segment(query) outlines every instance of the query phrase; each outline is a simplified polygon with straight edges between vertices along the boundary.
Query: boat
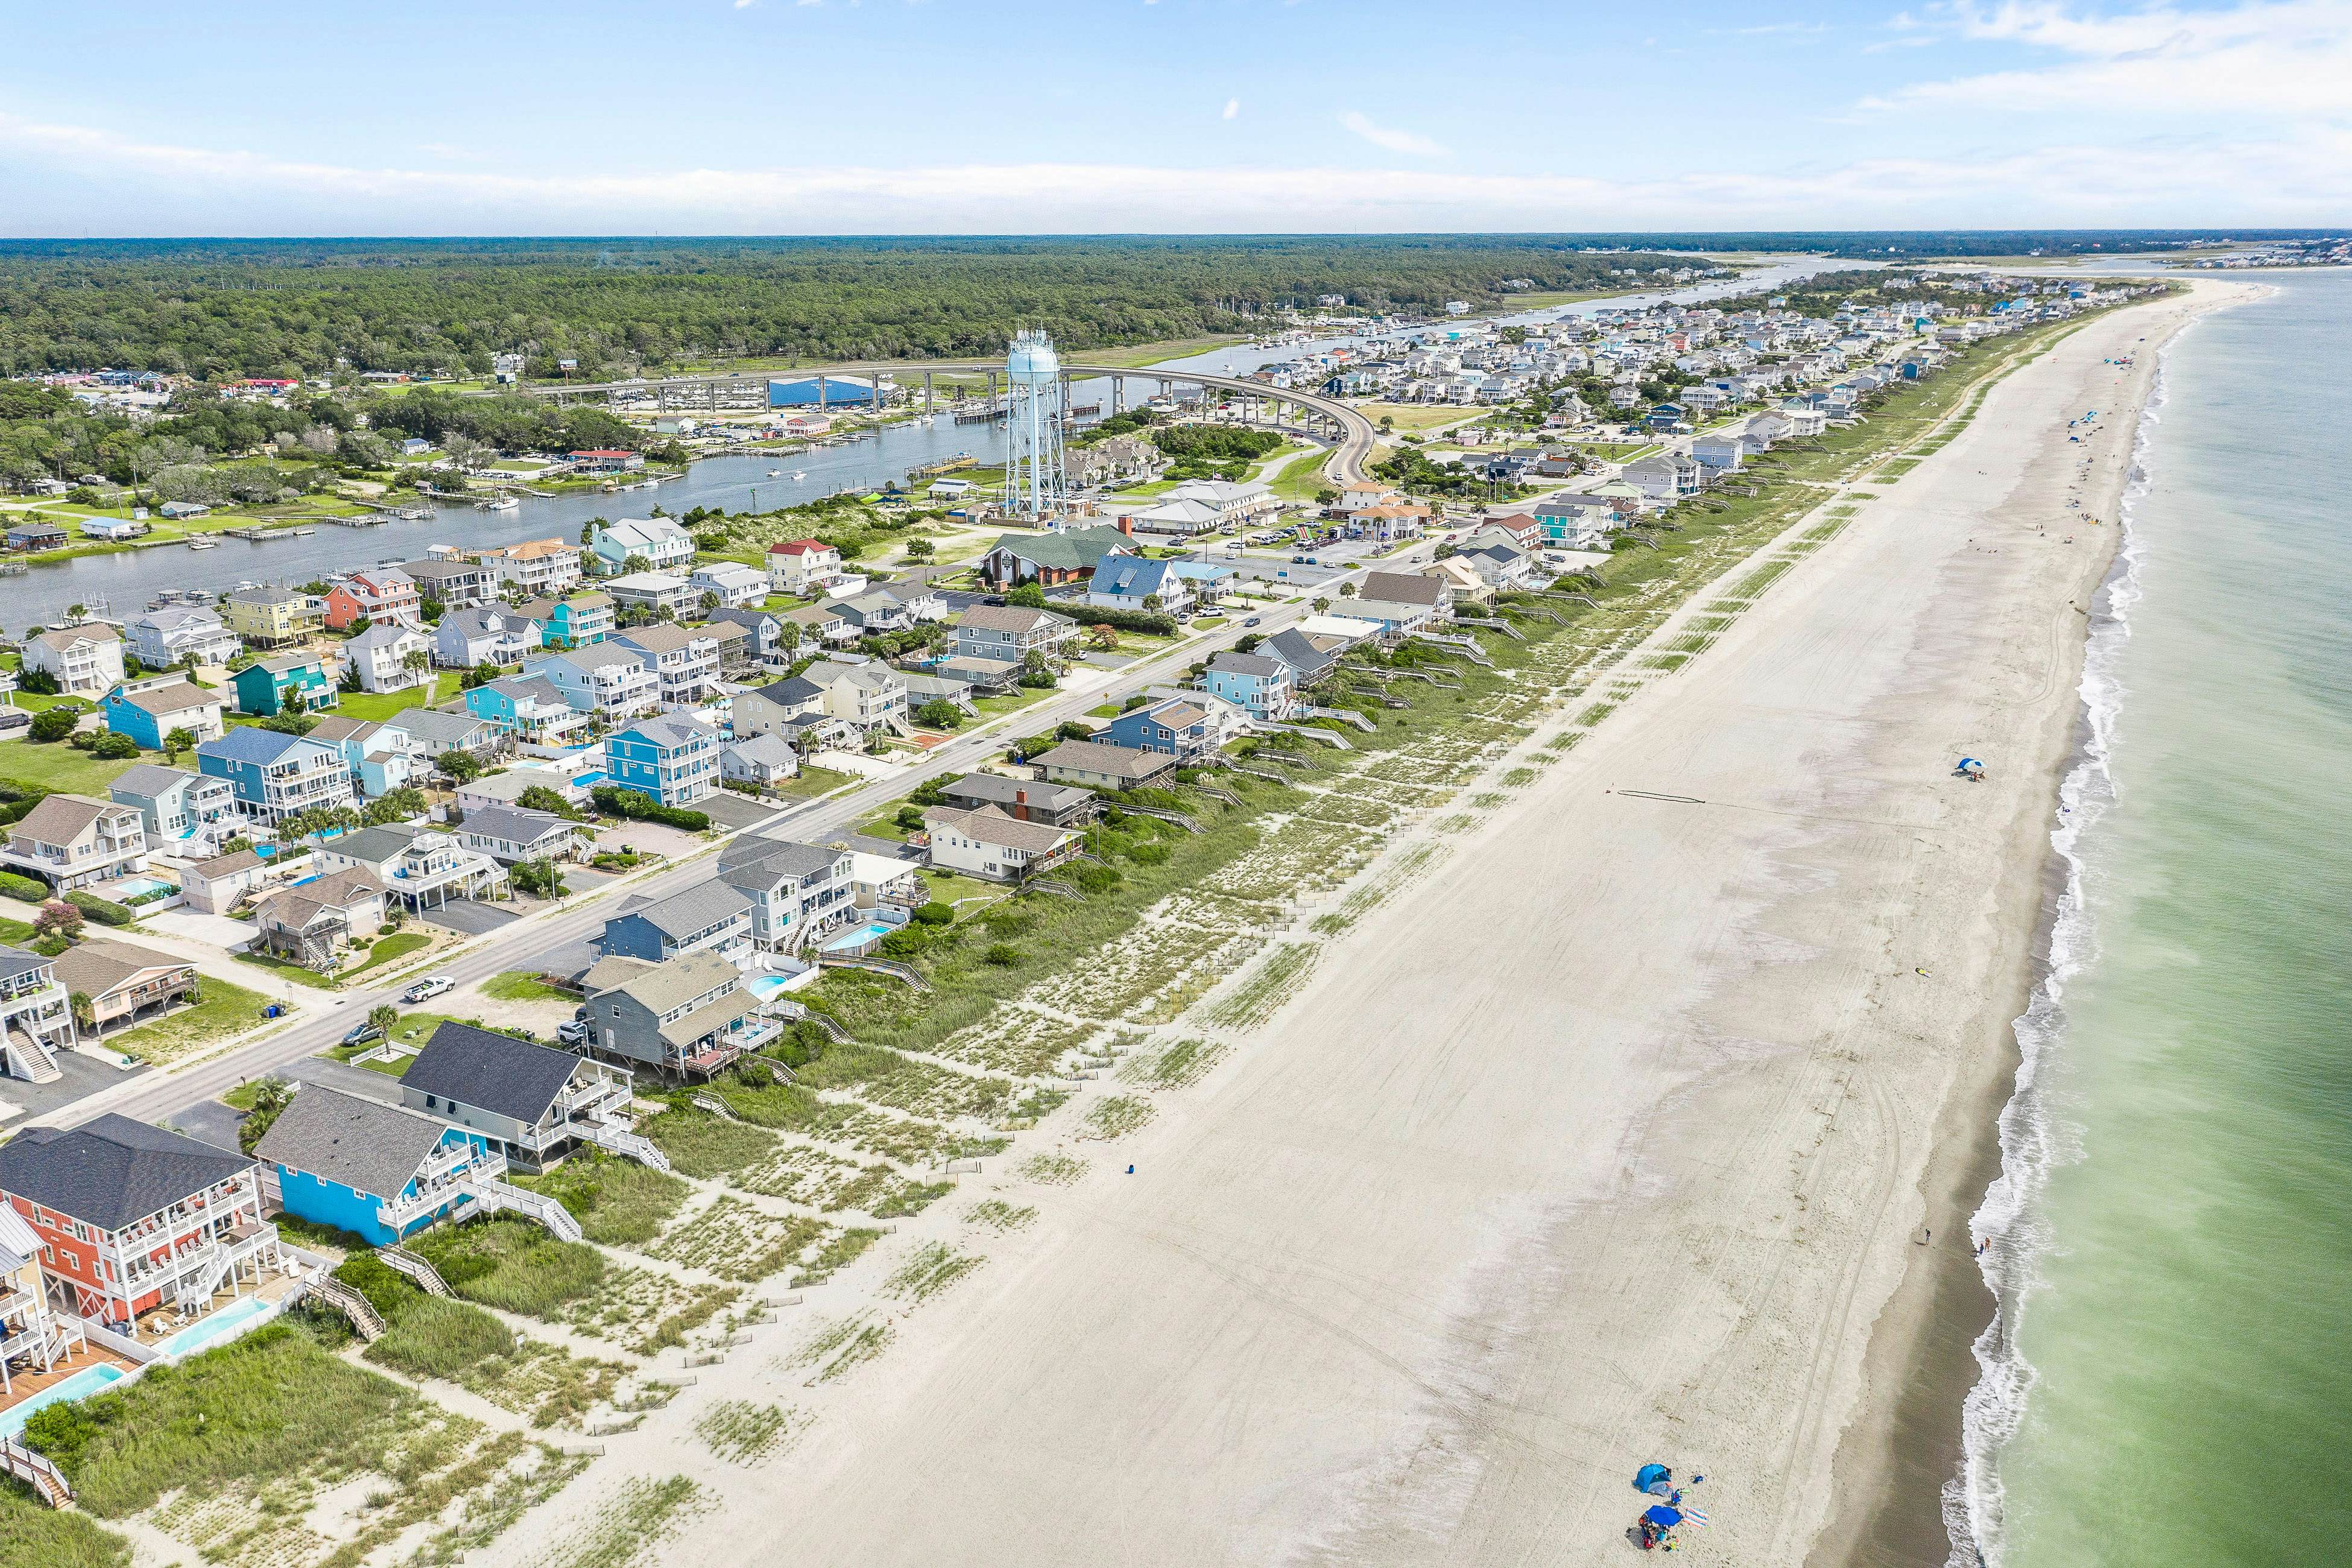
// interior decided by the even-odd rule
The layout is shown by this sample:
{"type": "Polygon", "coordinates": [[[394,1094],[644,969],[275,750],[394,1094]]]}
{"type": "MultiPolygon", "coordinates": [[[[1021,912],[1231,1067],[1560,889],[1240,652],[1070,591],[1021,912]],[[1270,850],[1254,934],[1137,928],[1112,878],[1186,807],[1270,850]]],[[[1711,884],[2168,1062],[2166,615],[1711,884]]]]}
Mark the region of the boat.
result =
{"type": "Polygon", "coordinates": [[[792,474],[792,478],[796,483],[805,479],[805,470],[796,470],[792,474]]]}
{"type": "Polygon", "coordinates": [[[767,469],[766,477],[772,479],[780,478],[782,470],[775,468],[767,469]]]}
{"type": "Polygon", "coordinates": [[[518,510],[520,502],[515,498],[510,496],[502,496],[496,499],[481,503],[482,510],[496,512],[518,510]]]}
{"type": "Polygon", "coordinates": [[[315,534],[316,529],[312,526],[301,526],[289,531],[292,536],[299,537],[315,534]]]}
{"type": "Polygon", "coordinates": [[[193,550],[208,550],[219,548],[219,541],[212,539],[199,539],[189,542],[188,547],[193,550]]]}

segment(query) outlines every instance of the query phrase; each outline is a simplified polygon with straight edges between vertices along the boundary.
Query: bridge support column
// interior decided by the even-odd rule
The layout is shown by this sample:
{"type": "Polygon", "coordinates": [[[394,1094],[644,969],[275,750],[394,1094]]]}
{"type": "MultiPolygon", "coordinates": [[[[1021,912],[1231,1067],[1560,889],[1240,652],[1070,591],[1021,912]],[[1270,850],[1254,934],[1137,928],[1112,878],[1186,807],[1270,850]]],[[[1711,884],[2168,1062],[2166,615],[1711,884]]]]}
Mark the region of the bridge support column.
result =
{"type": "Polygon", "coordinates": [[[1111,413],[1114,417],[1123,413],[1123,399],[1124,377],[1114,375],[1112,379],[1111,400],[1111,413]]]}
{"type": "Polygon", "coordinates": [[[817,405],[821,414],[827,407],[828,384],[826,376],[820,373],[816,378],[816,383],[819,401],[817,405]]]}
{"type": "Polygon", "coordinates": [[[988,373],[987,386],[987,399],[990,405],[994,405],[998,394],[998,373],[992,369],[988,373]]]}
{"type": "Polygon", "coordinates": [[[932,413],[935,407],[933,384],[933,373],[927,370],[923,377],[923,388],[924,408],[927,415],[932,413]]]}

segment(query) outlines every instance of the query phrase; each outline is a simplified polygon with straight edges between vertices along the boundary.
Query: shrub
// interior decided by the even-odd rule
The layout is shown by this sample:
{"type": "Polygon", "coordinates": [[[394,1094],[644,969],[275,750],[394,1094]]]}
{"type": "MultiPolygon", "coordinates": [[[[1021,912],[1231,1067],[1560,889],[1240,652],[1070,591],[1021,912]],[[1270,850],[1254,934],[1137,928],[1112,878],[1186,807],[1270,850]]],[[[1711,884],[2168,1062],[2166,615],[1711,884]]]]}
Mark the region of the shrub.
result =
{"type": "Polygon", "coordinates": [[[1019,950],[1008,944],[1000,942],[991,945],[983,954],[983,961],[992,965],[1009,968],[1017,965],[1021,961],[1022,955],[1019,950]]]}
{"type": "Polygon", "coordinates": [[[1098,625],[1148,635],[1175,636],[1181,628],[1173,616],[1166,614],[1128,610],[1092,605],[1066,605],[1056,606],[1057,612],[1070,615],[1079,625],[1098,625]]]}
{"type": "Polygon", "coordinates": [[[26,902],[39,902],[48,898],[49,890],[47,886],[37,879],[11,872],[0,872],[0,894],[26,902]]]}
{"type": "Polygon", "coordinates": [[[133,911],[123,906],[88,892],[78,889],[66,894],[67,900],[89,918],[105,925],[120,927],[131,924],[135,919],[133,911]]]}
{"type": "Polygon", "coordinates": [[[51,708],[36,714],[31,721],[28,729],[28,736],[33,742],[54,742],[72,733],[78,722],[78,716],[62,709],[51,708]]]}
{"type": "Polygon", "coordinates": [[[89,749],[92,755],[102,760],[124,760],[136,758],[140,753],[139,745],[129,736],[110,731],[96,735],[89,749]]]}
{"type": "Polygon", "coordinates": [[[925,925],[942,926],[951,924],[955,919],[953,907],[948,903],[933,900],[917,909],[913,914],[913,920],[925,925]]]}
{"type": "Polygon", "coordinates": [[[707,813],[663,805],[643,792],[600,784],[592,791],[592,797],[598,810],[625,819],[649,821],[696,832],[707,830],[710,823],[707,813]]]}
{"type": "Polygon", "coordinates": [[[772,1088],[775,1080],[773,1073],[768,1064],[756,1060],[744,1060],[737,1068],[737,1079],[746,1087],[755,1089],[772,1088]]]}

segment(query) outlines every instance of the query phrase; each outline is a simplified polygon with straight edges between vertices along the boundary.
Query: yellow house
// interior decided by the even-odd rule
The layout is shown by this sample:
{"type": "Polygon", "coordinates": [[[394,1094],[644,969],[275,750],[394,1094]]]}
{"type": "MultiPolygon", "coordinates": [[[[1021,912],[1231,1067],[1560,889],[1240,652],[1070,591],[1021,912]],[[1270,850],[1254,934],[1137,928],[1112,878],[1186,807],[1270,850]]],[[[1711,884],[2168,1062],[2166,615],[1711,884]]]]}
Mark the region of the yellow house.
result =
{"type": "Polygon", "coordinates": [[[297,588],[266,585],[238,590],[228,596],[222,613],[226,628],[247,642],[264,647],[275,647],[304,639],[324,628],[325,602],[297,588]]]}

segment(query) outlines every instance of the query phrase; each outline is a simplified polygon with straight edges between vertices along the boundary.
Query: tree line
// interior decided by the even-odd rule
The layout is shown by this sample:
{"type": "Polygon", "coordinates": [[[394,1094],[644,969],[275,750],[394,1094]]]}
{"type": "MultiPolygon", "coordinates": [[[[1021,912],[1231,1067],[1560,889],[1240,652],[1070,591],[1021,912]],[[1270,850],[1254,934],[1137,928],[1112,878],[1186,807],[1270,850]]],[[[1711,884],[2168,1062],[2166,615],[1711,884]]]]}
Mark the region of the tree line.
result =
{"type": "Polygon", "coordinates": [[[1015,325],[1043,324],[1073,351],[1239,330],[1255,318],[1339,294],[1361,310],[1432,310],[1451,300],[1494,303],[1507,279],[1551,290],[1608,288],[1612,267],[1679,264],[1676,257],[1586,254],[1582,241],[1459,236],[940,239],[36,242],[0,243],[0,375],[114,366],[220,379],[354,372],[487,374],[496,354],[522,353],[530,376],[555,376],[567,358],[583,379],[730,356],[947,358],[999,353],[1015,325]]]}

